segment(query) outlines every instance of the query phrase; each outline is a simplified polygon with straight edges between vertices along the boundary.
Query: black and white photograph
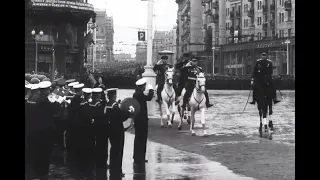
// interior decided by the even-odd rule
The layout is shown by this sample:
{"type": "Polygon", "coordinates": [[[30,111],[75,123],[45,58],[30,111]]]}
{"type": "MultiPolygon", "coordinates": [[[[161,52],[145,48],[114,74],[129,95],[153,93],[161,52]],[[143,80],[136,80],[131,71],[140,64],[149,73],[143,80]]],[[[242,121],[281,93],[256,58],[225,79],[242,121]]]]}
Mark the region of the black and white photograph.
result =
{"type": "Polygon", "coordinates": [[[292,180],[296,179],[295,92],[295,0],[25,0],[25,176],[25,180],[292,180]]]}

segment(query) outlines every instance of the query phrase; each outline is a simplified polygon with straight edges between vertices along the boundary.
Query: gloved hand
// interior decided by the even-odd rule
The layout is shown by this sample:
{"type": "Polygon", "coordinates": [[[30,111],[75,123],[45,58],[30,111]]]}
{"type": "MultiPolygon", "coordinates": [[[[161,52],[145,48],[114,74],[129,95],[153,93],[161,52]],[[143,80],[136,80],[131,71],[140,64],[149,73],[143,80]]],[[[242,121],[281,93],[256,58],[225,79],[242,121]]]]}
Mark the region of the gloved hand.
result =
{"type": "Polygon", "coordinates": [[[134,113],[135,110],[133,106],[130,106],[129,108],[129,112],[132,113],[134,113]]]}

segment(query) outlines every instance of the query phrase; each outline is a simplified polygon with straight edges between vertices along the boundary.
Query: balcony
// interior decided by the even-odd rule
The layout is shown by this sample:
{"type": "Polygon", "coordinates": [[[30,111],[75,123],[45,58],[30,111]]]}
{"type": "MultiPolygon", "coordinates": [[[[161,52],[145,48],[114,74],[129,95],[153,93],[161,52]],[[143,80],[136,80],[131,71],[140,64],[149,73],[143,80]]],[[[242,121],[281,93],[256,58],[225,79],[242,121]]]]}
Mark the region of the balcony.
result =
{"type": "Polygon", "coordinates": [[[262,6],[263,14],[269,13],[268,12],[268,7],[265,5],[262,6]]]}
{"type": "Polygon", "coordinates": [[[234,12],[232,11],[230,11],[230,19],[234,19],[234,12]]]}
{"type": "Polygon", "coordinates": [[[247,16],[253,18],[254,16],[254,9],[252,8],[251,7],[247,13],[247,16]]]}
{"type": "Polygon", "coordinates": [[[291,11],[292,9],[292,4],[290,0],[286,0],[288,1],[285,1],[284,6],[285,11],[291,11]]]}
{"type": "Polygon", "coordinates": [[[272,19],[270,22],[270,26],[273,30],[275,27],[275,23],[272,19]]]}
{"type": "Polygon", "coordinates": [[[219,7],[219,2],[216,0],[216,1],[212,3],[212,8],[214,9],[218,9],[219,7]]]}
{"type": "Polygon", "coordinates": [[[263,25],[263,30],[267,30],[268,26],[267,22],[266,24],[265,22],[263,25]]]}
{"type": "Polygon", "coordinates": [[[234,35],[234,27],[232,26],[228,29],[230,30],[230,34],[233,35],[234,35]]]}
{"type": "Polygon", "coordinates": [[[241,18],[241,13],[238,11],[236,11],[236,18],[241,18]]]}
{"type": "Polygon", "coordinates": [[[254,0],[248,0],[248,2],[253,3],[254,3],[254,0]]]}
{"type": "Polygon", "coordinates": [[[275,4],[271,4],[270,7],[270,12],[273,13],[275,12],[275,4]]]}
{"type": "Polygon", "coordinates": [[[213,15],[212,18],[212,23],[218,23],[219,21],[219,13],[218,15],[217,13],[213,15]]]}
{"type": "Polygon", "coordinates": [[[211,9],[207,9],[209,10],[205,11],[205,14],[210,16],[211,14],[212,16],[212,10],[211,9]]]}

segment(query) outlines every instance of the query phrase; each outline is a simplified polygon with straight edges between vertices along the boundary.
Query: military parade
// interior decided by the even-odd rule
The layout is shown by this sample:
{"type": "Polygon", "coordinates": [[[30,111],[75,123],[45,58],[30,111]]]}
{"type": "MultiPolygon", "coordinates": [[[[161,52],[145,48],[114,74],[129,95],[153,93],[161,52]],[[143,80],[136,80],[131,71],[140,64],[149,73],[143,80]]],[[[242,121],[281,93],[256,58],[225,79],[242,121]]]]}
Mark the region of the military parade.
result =
{"type": "Polygon", "coordinates": [[[25,9],[25,180],[146,180],[199,179],[203,180],[224,179],[230,180],[255,179],[263,180],[276,179],[295,179],[295,57],[294,0],[237,1],[213,0],[124,0],[120,1],[100,0],[69,0],[63,1],[25,0],[25,9]],[[123,12],[130,14],[121,19],[123,12]]]}

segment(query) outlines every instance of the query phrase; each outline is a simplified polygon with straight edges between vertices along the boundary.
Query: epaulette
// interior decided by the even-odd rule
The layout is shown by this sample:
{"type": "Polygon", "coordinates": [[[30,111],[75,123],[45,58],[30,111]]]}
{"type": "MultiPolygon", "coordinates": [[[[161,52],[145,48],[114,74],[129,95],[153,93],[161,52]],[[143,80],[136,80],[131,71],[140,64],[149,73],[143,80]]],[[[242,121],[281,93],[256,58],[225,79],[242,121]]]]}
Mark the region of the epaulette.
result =
{"type": "Polygon", "coordinates": [[[269,62],[273,62],[271,60],[267,59],[269,62]]]}

